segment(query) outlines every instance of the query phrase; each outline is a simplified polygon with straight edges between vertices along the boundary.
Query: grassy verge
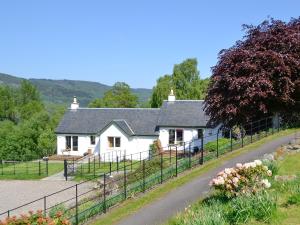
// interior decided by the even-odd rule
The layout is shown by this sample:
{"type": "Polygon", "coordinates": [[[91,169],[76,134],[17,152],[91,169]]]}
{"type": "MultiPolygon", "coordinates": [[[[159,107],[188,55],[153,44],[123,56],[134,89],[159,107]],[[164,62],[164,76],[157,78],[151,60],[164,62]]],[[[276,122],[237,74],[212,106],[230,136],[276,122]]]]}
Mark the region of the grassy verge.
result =
{"type": "Polygon", "coordinates": [[[206,162],[203,166],[195,168],[189,171],[183,173],[177,178],[170,180],[150,191],[146,194],[138,198],[129,199],[120,204],[119,206],[112,209],[104,215],[102,215],[91,223],[96,225],[113,224],[119,221],[123,218],[137,211],[144,206],[162,197],[172,190],[187,183],[210,170],[218,167],[222,161],[231,159],[244,153],[255,150],[258,147],[277,138],[287,135],[300,130],[300,129],[288,129],[262,139],[241,149],[235,151],[224,155],[216,159],[206,162]]]}
{"type": "MultiPolygon", "coordinates": [[[[5,166],[2,171],[2,168],[0,168],[0,180],[35,180],[44,178],[46,175],[45,163],[41,163],[41,175],[39,175],[39,167],[38,162],[30,162],[28,163],[22,163],[14,165],[6,166],[5,166]]],[[[63,163],[49,163],[48,166],[48,176],[50,176],[63,170],[63,163]]]]}
{"type": "Polygon", "coordinates": [[[300,220],[300,184],[299,171],[300,153],[292,152],[288,152],[283,158],[276,163],[279,169],[278,174],[281,175],[298,175],[296,179],[292,180],[281,180],[271,179],[272,186],[267,192],[266,194],[259,194],[252,196],[238,197],[234,199],[224,200],[216,195],[213,195],[192,205],[185,211],[170,219],[165,225],[178,225],[207,224],[215,224],[226,225],[237,224],[260,225],[270,224],[281,225],[289,224],[290,225],[298,225],[300,220]],[[254,203],[252,199],[256,200],[254,203]]]}

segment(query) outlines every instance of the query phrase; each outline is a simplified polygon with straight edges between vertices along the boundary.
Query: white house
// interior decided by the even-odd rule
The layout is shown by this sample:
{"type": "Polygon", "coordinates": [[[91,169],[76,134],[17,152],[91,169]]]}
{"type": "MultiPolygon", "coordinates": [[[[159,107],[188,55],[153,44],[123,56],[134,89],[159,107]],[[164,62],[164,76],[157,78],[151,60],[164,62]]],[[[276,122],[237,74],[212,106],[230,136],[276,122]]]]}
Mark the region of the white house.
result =
{"type": "Polygon", "coordinates": [[[56,130],[57,138],[57,154],[82,155],[87,153],[94,154],[107,154],[111,155],[121,153],[121,155],[133,155],[134,158],[142,157],[143,158],[148,157],[149,146],[156,140],[160,140],[162,147],[166,150],[171,146],[182,143],[193,143],[193,148],[201,145],[199,139],[205,134],[205,142],[214,140],[219,126],[210,128],[207,124],[209,119],[203,109],[203,100],[176,100],[172,90],[167,100],[164,101],[161,108],[80,108],[75,96],[71,107],[65,114],[56,130]],[[142,156],[138,154],[144,152],[142,156]]]}

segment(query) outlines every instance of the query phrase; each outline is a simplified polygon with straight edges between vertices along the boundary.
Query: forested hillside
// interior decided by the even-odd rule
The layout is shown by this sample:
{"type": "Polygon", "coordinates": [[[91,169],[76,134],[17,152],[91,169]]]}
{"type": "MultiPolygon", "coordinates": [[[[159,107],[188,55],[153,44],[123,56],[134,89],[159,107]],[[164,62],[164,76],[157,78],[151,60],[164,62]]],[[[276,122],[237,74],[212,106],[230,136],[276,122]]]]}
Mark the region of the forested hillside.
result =
{"type": "MultiPolygon", "coordinates": [[[[94,99],[103,97],[104,93],[113,87],[95,82],[84,81],[66,80],[35,79],[27,79],[37,87],[41,95],[41,99],[46,103],[51,103],[58,104],[69,105],[72,98],[75,94],[78,98],[81,106],[86,106],[94,99]]],[[[0,74],[0,85],[5,84],[14,87],[20,86],[21,81],[25,79],[1,73],[0,74]]],[[[151,89],[146,89],[140,88],[134,89],[132,89],[133,94],[137,95],[140,103],[147,102],[151,95],[151,89]]]]}
{"type": "Polygon", "coordinates": [[[63,106],[58,106],[50,105],[46,108],[41,99],[39,92],[36,87],[26,80],[23,80],[19,86],[12,87],[8,86],[0,86],[0,159],[9,160],[28,160],[35,159],[54,154],[56,150],[56,137],[54,131],[65,109],[63,106]]]}

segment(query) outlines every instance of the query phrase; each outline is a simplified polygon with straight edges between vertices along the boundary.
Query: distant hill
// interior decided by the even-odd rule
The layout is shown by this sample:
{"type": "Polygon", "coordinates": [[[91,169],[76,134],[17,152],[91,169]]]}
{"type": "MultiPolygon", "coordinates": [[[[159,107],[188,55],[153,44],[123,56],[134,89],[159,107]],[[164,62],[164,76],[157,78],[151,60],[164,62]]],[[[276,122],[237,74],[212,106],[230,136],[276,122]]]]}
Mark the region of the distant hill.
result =
{"type": "MultiPolygon", "coordinates": [[[[92,99],[102,97],[106,91],[112,87],[107,85],[96,82],[83,81],[69,80],[61,80],[39,79],[27,79],[37,87],[41,94],[42,99],[47,103],[51,103],[68,105],[71,103],[73,96],[77,96],[80,102],[81,107],[87,106],[92,99]]],[[[6,74],[0,73],[0,85],[3,84],[15,87],[17,87],[24,78],[21,78],[14,76],[6,74]]],[[[152,89],[137,88],[132,90],[139,98],[139,102],[146,102],[150,97],[152,89]]]]}

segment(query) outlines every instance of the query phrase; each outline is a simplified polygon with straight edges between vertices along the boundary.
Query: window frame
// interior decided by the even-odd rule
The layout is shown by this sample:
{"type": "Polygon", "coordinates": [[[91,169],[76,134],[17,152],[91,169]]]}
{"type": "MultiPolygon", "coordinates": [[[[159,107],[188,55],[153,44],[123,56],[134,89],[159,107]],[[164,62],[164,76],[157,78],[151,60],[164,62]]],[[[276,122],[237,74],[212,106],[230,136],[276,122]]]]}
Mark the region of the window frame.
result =
{"type": "Polygon", "coordinates": [[[197,128],[197,139],[200,139],[204,137],[204,129],[203,128],[199,128],[198,130],[197,128]],[[199,135],[199,131],[201,130],[201,135],[199,135]]]}
{"type": "Polygon", "coordinates": [[[91,135],[90,138],[90,145],[95,145],[96,143],[96,136],[95,135],[91,135]]]}
{"type": "Polygon", "coordinates": [[[68,135],[69,136],[65,136],[65,149],[67,150],[69,150],[67,149],[72,150],[72,136],[68,135]]]}
{"type": "Polygon", "coordinates": [[[108,144],[108,148],[113,149],[117,148],[121,148],[121,137],[119,136],[108,136],[107,138],[108,144]],[[117,144],[117,141],[116,140],[118,139],[119,140],[117,144]],[[112,147],[111,145],[112,143],[112,147]],[[118,146],[116,145],[118,144],[118,146]]]}
{"type": "Polygon", "coordinates": [[[79,147],[78,140],[79,140],[78,136],[72,136],[72,150],[74,151],[78,151],[78,145],[79,147]],[[76,145],[74,144],[75,142],[76,139],[76,145]]]}
{"type": "Polygon", "coordinates": [[[184,129],[182,128],[173,128],[168,130],[169,134],[169,145],[175,145],[180,144],[184,142],[184,129]],[[171,132],[174,132],[174,139],[173,143],[170,142],[171,138],[171,132]],[[181,134],[181,139],[179,142],[178,139],[178,134],[177,136],[178,131],[181,131],[182,135],[181,134]]]}

